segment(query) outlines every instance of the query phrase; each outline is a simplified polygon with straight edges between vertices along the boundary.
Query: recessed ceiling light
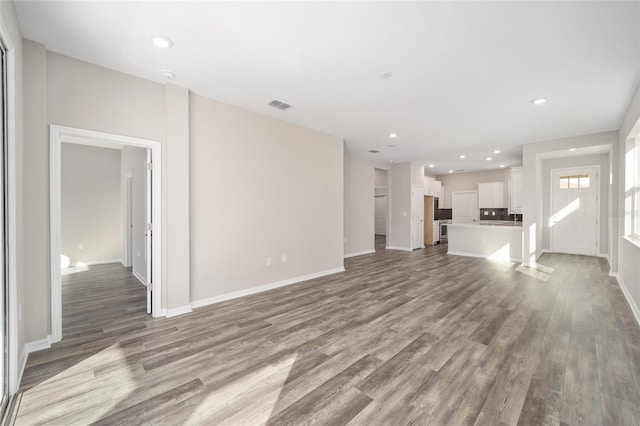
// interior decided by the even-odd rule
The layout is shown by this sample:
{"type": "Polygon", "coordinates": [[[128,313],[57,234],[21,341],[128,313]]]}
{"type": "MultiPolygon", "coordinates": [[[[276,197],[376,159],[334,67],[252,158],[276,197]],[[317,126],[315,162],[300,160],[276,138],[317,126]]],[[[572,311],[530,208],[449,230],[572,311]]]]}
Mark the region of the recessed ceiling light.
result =
{"type": "Polygon", "coordinates": [[[576,148],[571,148],[568,150],[572,152],[576,151],[576,148]]]}
{"type": "Polygon", "coordinates": [[[448,173],[453,173],[453,170],[449,170],[448,173]]]}
{"type": "Polygon", "coordinates": [[[503,168],[505,167],[505,165],[501,165],[498,167],[503,168]]]}
{"type": "Polygon", "coordinates": [[[152,42],[156,47],[163,49],[167,49],[172,47],[174,42],[170,39],[166,37],[162,36],[154,36],[150,38],[152,42]]]}
{"type": "Polygon", "coordinates": [[[394,75],[390,72],[382,72],[384,73],[380,74],[380,78],[385,79],[391,78],[394,75]]]}
{"type": "Polygon", "coordinates": [[[461,159],[465,159],[466,157],[466,155],[464,154],[462,154],[458,157],[461,159]]]}
{"type": "Polygon", "coordinates": [[[433,168],[434,166],[434,164],[429,164],[428,166],[429,168],[433,168]]]}
{"type": "Polygon", "coordinates": [[[492,157],[487,157],[486,160],[488,161],[492,161],[492,157]]]}
{"type": "Polygon", "coordinates": [[[390,163],[394,163],[394,160],[389,160],[390,163]]]}
{"type": "Polygon", "coordinates": [[[168,79],[174,79],[176,76],[177,75],[173,72],[169,70],[162,70],[161,72],[164,77],[168,79]]]}
{"type": "Polygon", "coordinates": [[[532,100],[531,99],[531,103],[535,105],[539,105],[543,104],[547,102],[547,99],[545,98],[537,98],[532,100]]]}
{"type": "Polygon", "coordinates": [[[381,152],[380,151],[375,149],[374,149],[372,149],[367,152],[374,154],[381,152]]]}
{"type": "Polygon", "coordinates": [[[500,154],[501,152],[501,150],[494,150],[493,153],[496,154],[500,154]]]}
{"type": "Polygon", "coordinates": [[[389,136],[389,138],[396,138],[397,136],[397,134],[395,133],[390,133],[389,136]]]}
{"type": "Polygon", "coordinates": [[[397,146],[394,144],[387,144],[386,146],[392,148],[397,146]]]}

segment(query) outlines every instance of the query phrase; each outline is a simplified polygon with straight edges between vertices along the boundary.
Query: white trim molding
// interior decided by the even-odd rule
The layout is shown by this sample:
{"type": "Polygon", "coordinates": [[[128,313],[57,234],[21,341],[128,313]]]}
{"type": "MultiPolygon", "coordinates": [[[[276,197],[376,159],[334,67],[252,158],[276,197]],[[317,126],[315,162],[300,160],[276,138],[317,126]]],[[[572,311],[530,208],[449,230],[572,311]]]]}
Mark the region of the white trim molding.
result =
{"type": "Polygon", "coordinates": [[[385,249],[391,250],[408,251],[410,252],[414,250],[413,249],[404,247],[390,246],[386,246],[385,249]]]}
{"type": "Polygon", "coordinates": [[[166,315],[164,315],[168,318],[192,312],[192,308],[191,305],[186,305],[177,308],[167,309],[166,311],[166,315]]]}
{"type": "Polygon", "coordinates": [[[52,342],[51,335],[48,335],[47,338],[35,341],[25,343],[21,353],[20,358],[18,362],[17,381],[17,385],[19,386],[21,382],[28,358],[29,354],[50,348],[52,342]]]}
{"type": "MultiPolygon", "coordinates": [[[[482,255],[478,254],[461,252],[455,251],[448,251],[447,254],[450,255],[461,256],[479,258],[483,259],[492,260],[489,256],[482,255]]],[[[510,262],[523,263],[523,259],[519,258],[511,258],[507,261],[510,262]]],[[[506,262],[506,259],[502,259],[498,260],[501,261],[506,262]]]]}
{"type": "Polygon", "coordinates": [[[146,286],[146,280],[136,271],[132,268],[132,273],[136,279],[138,279],[142,285],[146,286]]]}
{"type": "Polygon", "coordinates": [[[640,325],[640,310],[636,304],[627,288],[622,279],[618,273],[609,272],[609,276],[616,278],[617,281],[629,305],[638,325],[640,325]]]}
{"type": "Polygon", "coordinates": [[[254,287],[222,295],[191,302],[191,308],[197,308],[233,299],[250,295],[289,285],[325,276],[343,272],[345,271],[344,267],[339,267],[333,269],[322,271],[277,282],[254,287]]]}
{"type": "Polygon", "coordinates": [[[371,250],[366,250],[352,253],[346,254],[345,253],[344,258],[347,258],[359,256],[369,254],[375,253],[375,249],[369,249],[371,250]]]}
{"type": "Polygon", "coordinates": [[[158,317],[161,310],[162,301],[162,171],[161,143],[157,141],[62,126],[52,124],[49,131],[50,151],[50,205],[51,299],[51,331],[50,342],[54,343],[62,339],[62,306],[61,283],[61,266],[60,261],[61,247],[61,142],[81,143],[86,144],[87,140],[97,141],[101,144],[116,146],[128,145],[150,149],[154,166],[155,173],[152,194],[154,226],[153,251],[153,307],[154,317],[158,317]]]}

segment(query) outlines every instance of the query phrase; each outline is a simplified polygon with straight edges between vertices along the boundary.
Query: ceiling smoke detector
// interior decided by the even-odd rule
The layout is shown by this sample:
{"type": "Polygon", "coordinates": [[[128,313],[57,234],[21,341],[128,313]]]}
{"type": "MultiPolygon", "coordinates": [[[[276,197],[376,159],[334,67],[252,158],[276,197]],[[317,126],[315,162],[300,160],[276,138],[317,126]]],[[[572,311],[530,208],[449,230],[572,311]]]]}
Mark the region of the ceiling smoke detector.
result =
{"type": "Polygon", "coordinates": [[[290,108],[292,106],[291,105],[281,101],[273,99],[268,105],[281,110],[286,110],[290,108]]]}

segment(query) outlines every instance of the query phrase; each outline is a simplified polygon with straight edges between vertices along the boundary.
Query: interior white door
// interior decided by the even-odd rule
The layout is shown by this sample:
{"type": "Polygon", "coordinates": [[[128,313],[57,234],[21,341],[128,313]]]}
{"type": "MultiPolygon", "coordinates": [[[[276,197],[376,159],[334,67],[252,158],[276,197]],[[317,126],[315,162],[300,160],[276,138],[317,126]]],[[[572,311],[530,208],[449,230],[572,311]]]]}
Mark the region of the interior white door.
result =
{"type": "Polygon", "coordinates": [[[153,227],[152,191],[153,181],[153,172],[152,153],[151,149],[147,149],[146,188],[146,221],[145,244],[145,258],[146,274],[147,296],[147,313],[152,314],[153,307],[152,300],[152,284],[153,280],[152,271],[153,271],[152,264],[153,255],[152,251],[153,227]]]}
{"type": "Polygon", "coordinates": [[[549,224],[551,237],[551,250],[554,252],[587,255],[596,255],[598,251],[598,231],[599,227],[598,208],[599,179],[597,167],[584,167],[586,168],[555,169],[551,171],[551,208],[549,224]]]}
{"type": "Polygon", "coordinates": [[[386,223],[387,201],[387,195],[375,195],[375,235],[386,235],[386,223]]]}
{"type": "Polygon", "coordinates": [[[477,191],[458,191],[452,193],[452,223],[463,223],[474,222],[478,220],[478,202],[477,191]]]}
{"type": "Polygon", "coordinates": [[[423,189],[416,187],[411,190],[411,215],[412,229],[411,248],[413,249],[424,248],[424,200],[423,189]]]}

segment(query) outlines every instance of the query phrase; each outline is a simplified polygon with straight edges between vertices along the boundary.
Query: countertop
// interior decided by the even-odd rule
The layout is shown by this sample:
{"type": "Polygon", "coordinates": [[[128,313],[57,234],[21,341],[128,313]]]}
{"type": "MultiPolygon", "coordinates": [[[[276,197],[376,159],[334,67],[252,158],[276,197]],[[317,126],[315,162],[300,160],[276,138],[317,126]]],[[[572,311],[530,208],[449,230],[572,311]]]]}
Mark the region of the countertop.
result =
{"type": "Polygon", "coordinates": [[[458,223],[452,223],[447,226],[452,227],[456,226],[461,227],[471,227],[476,228],[480,227],[495,228],[522,228],[522,222],[504,221],[478,221],[480,222],[458,223]]]}

